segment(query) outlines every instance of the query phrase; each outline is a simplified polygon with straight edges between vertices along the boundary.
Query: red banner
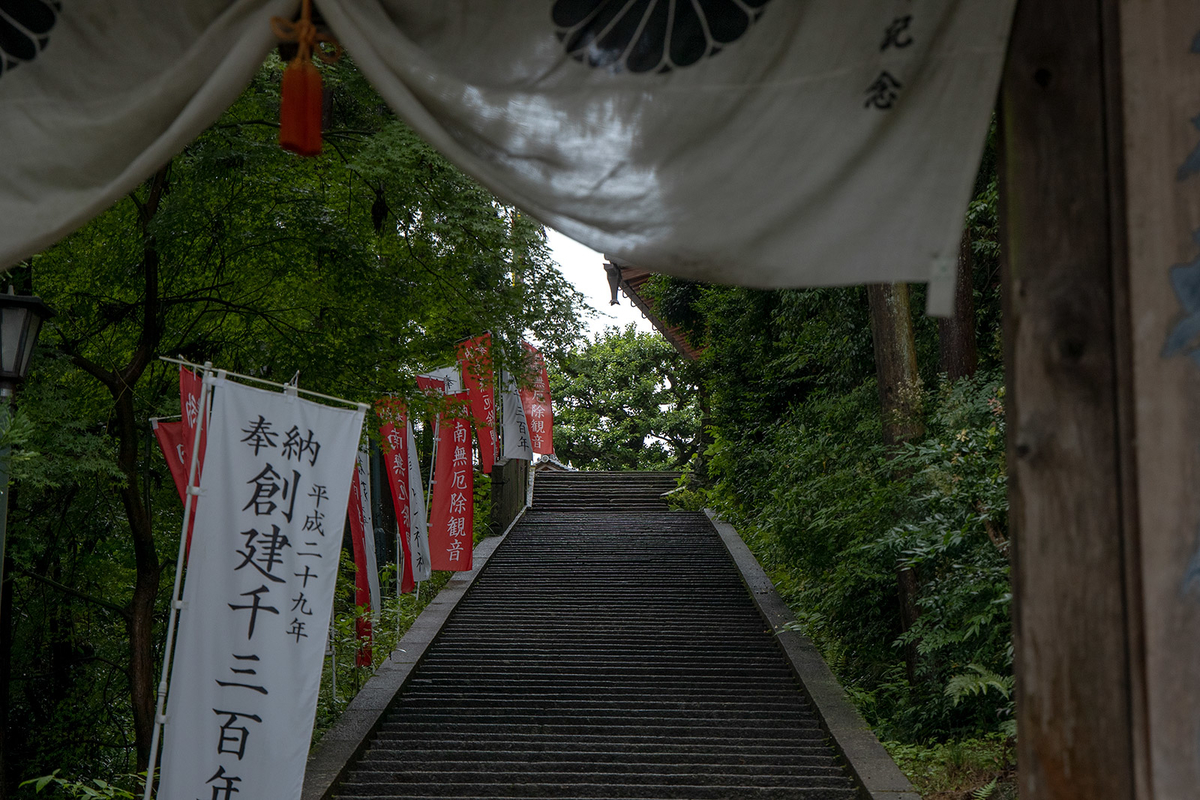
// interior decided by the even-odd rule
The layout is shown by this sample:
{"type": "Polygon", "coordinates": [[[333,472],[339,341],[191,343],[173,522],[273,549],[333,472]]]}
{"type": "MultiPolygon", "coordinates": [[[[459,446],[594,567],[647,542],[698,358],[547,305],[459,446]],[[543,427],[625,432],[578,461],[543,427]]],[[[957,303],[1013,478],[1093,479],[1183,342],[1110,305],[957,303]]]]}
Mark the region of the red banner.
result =
{"type": "MultiPolygon", "coordinates": [[[[177,422],[166,422],[152,421],[153,431],[162,451],[181,501],[186,509],[187,487],[191,461],[192,444],[195,440],[195,430],[199,412],[202,384],[202,379],[190,371],[180,367],[180,384],[182,420],[177,422]]],[[[188,526],[185,557],[189,554],[194,526],[196,500],[193,500],[193,514],[188,526]]],[[[197,466],[196,484],[199,484],[203,460],[203,448],[197,466]]],[[[202,434],[201,443],[207,438],[202,434]]]]}
{"type": "Polygon", "coordinates": [[[441,380],[432,378],[422,375],[416,375],[416,382],[419,389],[423,392],[430,392],[435,391],[440,392],[444,392],[445,388],[445,382],[441,380]]]}
{"type": "MultiPolygon", "coordinates": [[[[356,462],[351,487],[348,512],[355,567],[355,603],[359,610],[368,612],[372,610],[366,543],[365,513],[362,500],[364,492],[360,484],[360,472],[356,462]]],[[[356,667],[372,666],[372,625],[369,617],[360,613],[355,620],[356,638],[359,644],[356,654],[356,667]]]]}
{"type": "Polygon", "coordinates": [[[473,503],[473,475],[470,424],[465,414],[468,398],[465,392],[452,397],[463,408],[456,417],[443,416],[439,419],[438,448],[432,492],[432,507],[429,533],[431,564],[433,570],[465,571],[472,569],[473,503]]]}
{"type": "Polygon", "coordinates": [[[401,593],[411,593],[415,585],[412,567],[412,557],[409,538],[411,519],[406,432],[406,413],[401,405],[393,401],[381,401],[377,406],[377,412],[384,421],[380,428],[383,454],[398,528],[398,535],[403,555],[400,586],[401,593]]]}
{"type": "MultiPolygon", "coordinates": [[[[199,417],[202,388],[202,378],[186,368],[180,367],[180,391],[182,420],[187,433],[184,443],[184,453],[190,464],[190,458],[196,438],[196,428],[199,417]]],[[[202,431],[200,436],[199,457],[197,468],[196,483],[199,485],[204,459],[205,443],[207,439],[207,431],[202,431]]]]}
{"type": "Polygon", "coordinates": [[[553,454],[553,416],[548,378],[544,358],[537,349],[527,343],[523,343],[528,358],[527,375],[531,373],[532,386],[528,388],[520,387],[520,396],[527,420],[533,452],[539,454],[553,454]]]}
{"type": "Polygon", "coordinates": [[[458,358],[465,388],[469,394],[475,429],[478,437],[481,469],[484,474],[490,474],[496,458],[496,446],[494,388],[494,380],[491,356],[491,337],[488,332],[458,344],[458,358]]]}
{"type": "Polygon", "coordinates": [[[186,504],[186,491],[190,461],[186,456],[184,443],[185,437],[184,425],[183,421],[165,422],[151,419],[152,429],[162,451],[181,500],[186,504]]]}

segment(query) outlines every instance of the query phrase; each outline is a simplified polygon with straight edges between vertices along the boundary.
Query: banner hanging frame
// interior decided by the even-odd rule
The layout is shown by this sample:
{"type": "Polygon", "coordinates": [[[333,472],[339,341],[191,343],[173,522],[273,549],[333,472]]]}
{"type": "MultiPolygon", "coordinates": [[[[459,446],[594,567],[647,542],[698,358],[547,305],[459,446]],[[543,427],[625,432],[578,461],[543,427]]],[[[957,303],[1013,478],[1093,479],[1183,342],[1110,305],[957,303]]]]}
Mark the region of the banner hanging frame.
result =
{"type": "MultiPolygon", "coordinates": [[[[157,689],[156,704],[151,743],[150,762],[148,766],[142,800],[151,800],[155,783],[155,776],[159,763],[159,747],[162,730],[166,720],[164,712],[177,623],[182,604],[181,591],[188,536],[189,523],[194,509],[194,499],[198,494],[198,488],[195,484],[197,475],[199,458],[199,447],[193,447],[190,460],[185,506],[181,526],[179,549],[177,556],[174,583],[160,681],[157,689]]],[[[208,378],[213,373],[211,361],[201,365],[190,364],[188,368],[200,368],[203,375],[199,412],[196,425],[196,442],[200,441],[211,397],[211,387],[208,378]]]]}
{"type": "MultiPolygon", "coordinates": [[[[260,384],[276,388],[287,393],[297,393],[356,408],[366,413],[369,411],[369,404],[362,402],[349,400],[297,387],[299,373],[293,378],[297,383],[282,383],[224,370],[214,370],[222,376],[260,384]]],[[[171,363],[194,369],[204,369],[205,365],[199,365],[182,358],[175,358],[160,356],[159,360],[167,363],[171,363]]],[[[209,370],[212,362],[207,362],[209,370]]]]}

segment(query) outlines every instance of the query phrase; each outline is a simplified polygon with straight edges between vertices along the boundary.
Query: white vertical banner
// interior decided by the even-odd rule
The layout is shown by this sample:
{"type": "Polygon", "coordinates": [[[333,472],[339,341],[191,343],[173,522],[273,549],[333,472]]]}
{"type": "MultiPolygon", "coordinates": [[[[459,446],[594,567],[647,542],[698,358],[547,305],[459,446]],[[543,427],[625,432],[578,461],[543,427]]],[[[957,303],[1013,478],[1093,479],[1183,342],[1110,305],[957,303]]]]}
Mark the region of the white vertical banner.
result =
{"type": "Polygon", "coordinates": [[[381,599],[370,491],[370,480],[369,457],[367,450],[359,448],[357,459],[357,487],[359,494],[362,524],[364,533],[364,548],[372,616],[377,620],[381,609],[381,599]]]}
{"type": "Polygon", "coordinates": [[[503,445],[502,457],[506,460],[510,458],[532,460],[533,454],[526,416],[515,380],[507,371],[501,371],[501,418],[503,445]]]}
{"type": "Polygon", "coordinates": [[[196,529],[188,567],[167,709],[159,798],[176,800],[299,800],[309,749],[329,625],[346,501],[346,476],[353,474],[364,411],[335,408],[210,377],[214,396],[196,529]]]}
{"type": "Polygon", "coordinates": [[[431,567],[426,508],[421,478],[420,463],[411,421],[406,421],[407,456],[408,460],[408,482],[410,514],[410,523],[409,532],[413,579],[418,582],[431,579],[431,567]]]}

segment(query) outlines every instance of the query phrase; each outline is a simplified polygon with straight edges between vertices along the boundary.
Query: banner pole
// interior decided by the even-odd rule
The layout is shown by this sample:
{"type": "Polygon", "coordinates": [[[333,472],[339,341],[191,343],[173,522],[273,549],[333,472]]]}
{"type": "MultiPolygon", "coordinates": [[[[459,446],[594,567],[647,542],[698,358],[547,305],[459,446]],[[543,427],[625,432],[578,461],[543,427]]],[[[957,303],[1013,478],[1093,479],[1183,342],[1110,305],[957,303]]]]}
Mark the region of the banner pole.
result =
{"type": "MultiPolygon", "coordinates": [[[[400,621],[400,601],[403,596],[400,592],[401,584],[401,579],[404,575],[404,568],[402,564],[404,557],[401,547],[400,517],[396,521],[396,649],[400,649],[401,628],[400,621]]],[[[404,445],[404,456],[408,457],[408,440],[404,445]]],[[[411,519],[413,515],[412,505],[409,505],[408,515],[411,519]]],[[[408,491],[407,485],[403,490],[408,491]]]]}
{"type": "Polygon", "coordinates": [[[431,452],[431,463],[429,487],[425,501],[426,520],[430,516],[432,508],[433,489],[436,483],[436,468],[439,438],[440,436],[440,418],[437,418],[434,423],[434,427],[431,452]]]}
{"type": "MultiPolygon", "coordinates": [[[[253,376],[227,371],[222,371],[226,377],[236,378],[240,380],[260,384],[341,404],[366,409],[366,404],[361,402],[349,400],[305,389],[300,389],[297,384],[276,382],[253,376]]],[[[199,368],[202,366],[179,358],[160,356],[159,360],[164,362],[192,368],[199,368]]],[[[294,379],[298,382],[298,372],[294,379]]]]}
{"type": "Polygon", "coordinates": [[[164,713],[177,619],[182,606],[181,589],[184,564],[187,551],[187,534],[194,507],[194,499],[198,493],[198,488],[195,484],[199,458],[199,449],[209,400],[211,394],[209,377],[212,373],[212,362],[205,362],[200,401],[192,449],[186,499],[177,558],[174,583],[159,686],[157,692],[155,718],[152,733],[150,760],[148,765],[143,796],[143,800],[150,800],[153,792],[154,778],[159,762],[159,744],[166,717],[164,713]]]}
{"type": "MultiPolygon", "coordinates": [[[[440,433],[440,417],[435,420],[433,438],[429,487],[425,500],[426,520],[430,517],[432,510],[432,503],[434,487],[436,484],[436,468],[438,448],[440,433]]],[[[415,602],[419,605],[421,581],[416,581],[415,602]]]]}
{"type": "Polygon", "coordinates": [[[505,411],[503,386],[505,386],[505,370],[501,367],[497,372],[500,380],[493,380],[493,404],[498,424],[493,426],[495,438],[495,451],[493,456],[496,464],[507,461],[503,454],[505,453],[505,439],[504,435],[505,419],[505,411]]]}
{"type": "Polygon", "coordinates": [[[336,713],[337,707],[337,688],[336,627],[331,619],[331,627],[329,633],[330,640],[331,670],[331,709],[336,713]]]}

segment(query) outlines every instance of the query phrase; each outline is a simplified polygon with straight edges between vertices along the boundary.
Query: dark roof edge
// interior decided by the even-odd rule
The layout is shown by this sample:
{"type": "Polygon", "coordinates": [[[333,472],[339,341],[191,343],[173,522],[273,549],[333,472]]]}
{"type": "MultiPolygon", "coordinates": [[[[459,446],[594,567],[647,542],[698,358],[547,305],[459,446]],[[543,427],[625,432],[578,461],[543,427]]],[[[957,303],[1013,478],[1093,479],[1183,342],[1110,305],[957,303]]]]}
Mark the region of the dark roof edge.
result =
{"type": "Polygon", "coordinates": [[[699,357],[701,350],[694,347],[679,328],[669,325],[658,316],[650,302],[640,294],[640,287],[653,273],[633,266],[622,260],[605,255],[607,262],[621,270],[620,288],[633,304],[666,340],[683,356],[689,360],[696,361],[699,357]]]}

